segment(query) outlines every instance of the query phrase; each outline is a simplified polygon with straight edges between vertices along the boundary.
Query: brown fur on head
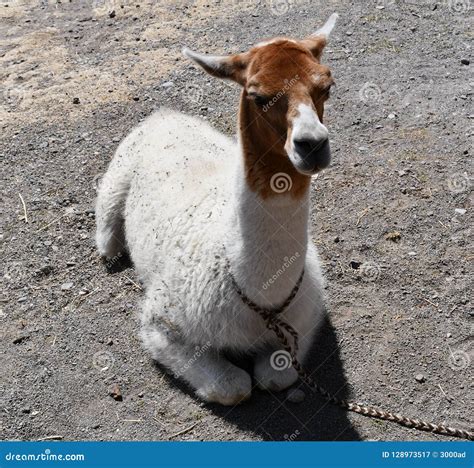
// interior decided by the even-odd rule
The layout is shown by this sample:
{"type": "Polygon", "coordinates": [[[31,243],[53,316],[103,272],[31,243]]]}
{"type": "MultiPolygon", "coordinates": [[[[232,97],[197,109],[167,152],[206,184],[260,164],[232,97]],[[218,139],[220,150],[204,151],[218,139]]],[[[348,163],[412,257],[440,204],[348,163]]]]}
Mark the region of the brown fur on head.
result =
{"type": "Polygon", "coordinates": [[[329,98],[329,90],[333,82],[329,68],[319,62],[328,37],[335,23],[338,14],[333,14],[320,30],[303,40],[295,40],[283,37],[260,43],[244,53],[228,56],[210,56],[198,54],[187,49],[183,50],[184,54],[193,60],[213,76],[235,81],[243,87],[240,110],[240,130],[245,159],[247,180],[250,186],[264,197],[276,195],[269,181],[274,174],[282,172],[292,178],[292,195],[297,196],[303,193],[309,184],[309,176],[329,165],[330,155],[327,129],[323,124],[324,102],[329,98]]]}

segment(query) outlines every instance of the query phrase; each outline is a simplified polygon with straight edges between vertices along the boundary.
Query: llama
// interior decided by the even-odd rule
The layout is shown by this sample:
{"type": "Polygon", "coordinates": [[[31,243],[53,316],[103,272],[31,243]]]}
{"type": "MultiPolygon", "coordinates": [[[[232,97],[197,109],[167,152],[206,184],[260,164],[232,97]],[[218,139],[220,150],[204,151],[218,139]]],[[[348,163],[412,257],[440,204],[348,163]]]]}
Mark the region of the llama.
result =
{"type": "Polygon", "coordinates": [[[187,382],[201,400],[227,405],[234,405],[250,397],[253,383],[249,373],[233,364],[228,358],[233,352],[254,357],[253,377],[256,385],[263,390],[280,391],[292,385],[298,378],[294,367],[278,366],[273,359],[282,346],[259,315],[245,304],[235,285],[252,301],[262,307],[275,308],[284,303],[302,276],[302,281],[296,295],[279,317],[296,329],[299,337],[298,359],[304,360],[324,313],[323,280],[317,251],[308,235],[310,177],[328,166],[330,159],[328,131],[323,122],[324,105],[333,81],[329,68],[320,63],[321,54],[338,16],[334,13],[321,29],[301,41],[280,37],[256,45],[247,52],[229,56],[210,56],[183,49],[183,53],[212,76],[237,82],[242,88],[239,109],[239,143],[218,132],[204,121],[162,107],[134,129],[120,144],[100,185],[96,209],[97,225],[96,242],[101,256],[112,258],[126,249],[145,288],[141,317],[141,337],[151,356],[173,374],[187,382]]]}

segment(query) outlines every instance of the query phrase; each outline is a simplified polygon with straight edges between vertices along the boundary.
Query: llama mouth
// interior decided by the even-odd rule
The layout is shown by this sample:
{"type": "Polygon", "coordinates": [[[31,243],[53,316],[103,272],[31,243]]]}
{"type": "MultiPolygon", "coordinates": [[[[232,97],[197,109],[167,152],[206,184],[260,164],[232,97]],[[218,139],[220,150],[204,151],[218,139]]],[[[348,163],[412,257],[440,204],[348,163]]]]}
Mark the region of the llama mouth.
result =
{"type": "Polygon", "coordinates": [[[326,140],[322,145],[322,146],[314,150],[303,152],[294,151],[290,157],[296,170],[305,175],[313,175],[328,167],[331,159],[329,140],[326,140]]]}

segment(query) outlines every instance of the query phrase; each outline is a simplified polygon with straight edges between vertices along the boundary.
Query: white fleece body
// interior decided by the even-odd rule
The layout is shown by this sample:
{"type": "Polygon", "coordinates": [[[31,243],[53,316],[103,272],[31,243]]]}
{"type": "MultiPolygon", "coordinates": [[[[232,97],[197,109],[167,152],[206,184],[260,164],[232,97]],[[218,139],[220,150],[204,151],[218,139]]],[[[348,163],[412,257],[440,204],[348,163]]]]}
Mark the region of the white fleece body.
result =
{"type": "Polygon", "coordinates": [[[317,253],[308,236],[308,194],[302,202],[283,194],[265,201],[249,189],[245,180],[239,145],[199,119],[161,108],[136,128],[120,145],[101,184],[97,204],[97,246],[102,255],[112,257],[127,248],[147,292],[142,309],[142,340],[154,358],[190,384],[201,398],[225,404],[234,404],[250,395],[252,383],[249,375],[229,362],[222,353],[226,350],[257,353],[254,375],[261,388],[280,390],[296,381],[295,369],[275,370],[270,358],[273,352],[281,348],[273,333],[267,330],[262,319],[244,304],[231,283],[226,268],[227,259],[240,287],[250,299],[262,306],[279,306],[290,293],[304,266],[305,276],[299,292],[282,317],[300,333],[300,358],[304,358],[323,313],[322,279],[317,253]]]}

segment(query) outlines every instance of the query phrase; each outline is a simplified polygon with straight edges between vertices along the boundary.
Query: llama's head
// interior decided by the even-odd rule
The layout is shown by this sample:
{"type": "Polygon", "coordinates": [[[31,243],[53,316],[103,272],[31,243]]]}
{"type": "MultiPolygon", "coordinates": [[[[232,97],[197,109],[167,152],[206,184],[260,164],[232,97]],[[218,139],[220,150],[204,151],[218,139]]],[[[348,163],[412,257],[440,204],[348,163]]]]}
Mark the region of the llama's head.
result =
{"type": "Polygon", "coordinates": [[[241,104],[241,130],[245,139],[245,132],[253,132],[249,137],[253,140],[261,140],[257,144],[262,154],[271,151],[284,158],[301,174],[311,175],[328,166],[330,159],[330,153],[327,128],[323,123],[324,105],[329,96],[330,89],[334,81],[328,67],[320,63],[320,59],[330,33],[334,27],[338,14],[333,14],[322,28],[303,40],[295,40],[287,38],[277,38],[258,44],[247,52],[229,56],[214,56],[198,54],[185,48],[182,52],[194,61],[210,74],[219,78],[230,79],[240,84],[243,88],[241,104]]]}

